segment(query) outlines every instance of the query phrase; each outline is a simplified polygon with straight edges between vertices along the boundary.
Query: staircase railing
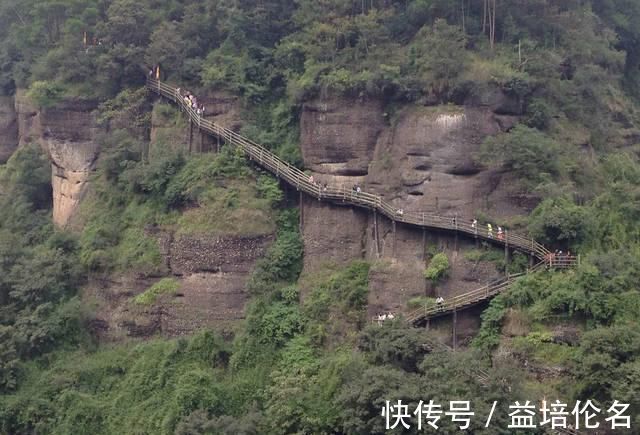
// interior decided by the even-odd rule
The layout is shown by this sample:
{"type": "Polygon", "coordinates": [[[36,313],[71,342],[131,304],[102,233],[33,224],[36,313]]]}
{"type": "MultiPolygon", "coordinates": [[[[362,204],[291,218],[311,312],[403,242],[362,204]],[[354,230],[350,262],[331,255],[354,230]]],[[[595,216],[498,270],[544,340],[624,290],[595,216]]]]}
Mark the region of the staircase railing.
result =
{"type": "Polygon", "coordinates": [[[283,160],[259,144],[229,129],[216,124],[199,115],[182,96],[177,88],[154,79],[149,79],[146,85],[149,89],[178,104],[194,124],[201,130],[226,141],[244,152],[250,159],[296,188],[317,199],[353,205],[376,210],[394,221],[416,226],[454,231],[522,251],[542,260],[550,253],[543,245],[528,237],[508,231],[503,234],[495,235],[486,230],[482,230],[470,222],[462,221],[457,218],[400,210],[383,200],[381,196],[365,192],[359,192],[343,187],[328,186],[324,187],[312,181],[308,175],[298,168],[283,160]]]}
{"type": "Polygon", "coordinates": [[[404,319],[410,323],[414,323],[448,314],[454,311],[462,309],[481,302],[490,298],[501,292],[511,285],[517,278],[544,268],[555,267],[563,268],[570,267],[576,264],[576,257],[572,257],[574,261],[569,258],[561,260],[556,263],[552,263],[541,261],[525,272],[510,274],[503,278],[495,281],[477,289],[449,298],[440,304],[432,305],[425,305],[406,314],[404,319]]]}

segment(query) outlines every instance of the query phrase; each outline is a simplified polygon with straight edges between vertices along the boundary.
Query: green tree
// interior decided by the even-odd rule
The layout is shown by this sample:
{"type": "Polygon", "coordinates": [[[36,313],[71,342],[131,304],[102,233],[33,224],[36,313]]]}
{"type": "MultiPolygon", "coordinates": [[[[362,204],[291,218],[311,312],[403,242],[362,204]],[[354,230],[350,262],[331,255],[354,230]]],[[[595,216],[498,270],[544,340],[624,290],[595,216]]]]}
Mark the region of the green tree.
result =
{"type": "Polygon", "coordinates": [[[562,155],[559,145],[550,137],[540,131],[519,124],[510,132],[486,139],[483,145],[479,160],[489,164],[500,166],[518,176],[526,188],[531,189],[544,181],[548,176],[555,177],[560,175],[562,167],[561,162],[562,155]]]}
{"type": "Polygon", "coordinates": [[[447,24],[446,20],[437,19],[433,25],[423,27],[416,36],[412,45],[417,69],[426,90],[431,90],[442,99],[446,99],[449,92],[455,84],[461,72],[465,70],[468,60],[468,56],[465,49],[466,37],[459,27],[447,24]]]}
{"type": "Polygon", "coordinates": [[[433,257],[430,261],[428,266],[424,273],[425,278],[430,281],[433,286],[434,286],[444,278],[447,276],[449,269],[449,263],[448,258],[446,254],[441,252],[433,256],[433,257]]]}

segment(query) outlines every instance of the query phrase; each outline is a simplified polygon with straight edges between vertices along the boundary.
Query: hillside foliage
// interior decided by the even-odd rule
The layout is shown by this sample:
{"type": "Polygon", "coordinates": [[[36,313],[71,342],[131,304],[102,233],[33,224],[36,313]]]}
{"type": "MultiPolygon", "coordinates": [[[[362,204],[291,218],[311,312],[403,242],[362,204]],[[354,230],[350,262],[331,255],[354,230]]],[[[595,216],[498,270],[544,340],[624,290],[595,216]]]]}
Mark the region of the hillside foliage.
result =
{"type": "MultiPolygon", "coordinates": [[[[400,319],[377,326],[366,317],[371,266],[366,260],[328,266],[316,275],[301,277],[304,251],[295,207],[291,209],[277,181],[225,146],[220,154],[186,155],[161,139],[153,150],[127,129],[114,128],[99,139],[103,152],[75,234],[55,230],[51,223],[51,168],[39,145],[23,145],[0,170],[0,433],[153,433],[178,434],[383,433],[383,401],[402,399],[413,408],[418,400],[472,400],[476,415],[488,415],[493,401],[538,400],[544,396],[568,401],[596,399],[604,406],[616,399],[628,403],[636,426],[640,424],[640,275],[640,2],[633,0],[503,0],[496,2],[433,0],[261,0],[0,0],[0,95],[12,95],[22,88],[36,105],[46,110],[68,96],[100,99],[100,124],[123,118],[135,129],[149,124],[148,105],[142,88],[150,68],[160,64],[161,77],[198,92],[224,90],[241,97],[247,121],[241,131],[295,164],[301,161],[298,139],[299,113],[304,102],[329,95],[381,100],[390,114],[401,105],[490,105],[503,98],[503,114],[518,119],[514,127],[487,139],[473,158],[477,164],[513,174],[519,192],[539,205],[520,225],[549,247],[581,254],[581,264],[573,271],[527,275],[492,301],[482,315],[482,326],[469,349],[454,353],[439,350],[430,331],[406,327],[400,319]],[[192,337],[112,344],[97,343],[87,332],[92,312],[80,302],[79,291],[90,277],[133,271],[145,277],[166,274],[154,231],[168,229],[187,234],[242,235],[275,234],[275,241],[251,275],[246,318],[230,336],[204,330],[192,337]],[[481,382],[470,368],[486,370],[489,381],[481,382]],[[547,379],[530,374],[560,367],[547,379]],[[495,18],[487,17],[486,4],[495,4],[495,18]]],[[[177,291],[177,282],[165,278],[138,297],[138,306],[152,305],[157,298],[177,291]]],[[[442,253],[434,256],[424,275],[435,285],[446,277],[450,260],[442,253]]],[[[469,432],[487,435],[510,424],[507,412],[498,413],[489,429],[477,418],[469,432]]],[[[185,120],[170,106],[156,105],[157,114],[178,125],[185,120]]],[[[516,270],[525,270],[527,258],[515,257],[516,270]]],[[[443,420],[443,433],[456,431],[450,420],[443,420]]]]}

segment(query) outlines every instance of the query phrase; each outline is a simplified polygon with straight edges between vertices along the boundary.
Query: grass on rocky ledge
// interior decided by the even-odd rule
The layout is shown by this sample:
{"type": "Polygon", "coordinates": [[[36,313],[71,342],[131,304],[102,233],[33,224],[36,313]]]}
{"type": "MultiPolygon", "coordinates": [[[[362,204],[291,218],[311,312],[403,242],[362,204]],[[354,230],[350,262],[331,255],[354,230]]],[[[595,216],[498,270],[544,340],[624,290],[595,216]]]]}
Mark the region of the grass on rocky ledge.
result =
{"type": "Polygon", "coordinates": [[[151,305],[156,302],[157,299],[163,295],[175,295],[179,288],[180,284],[178,280],[174,278],[168,277],[162,279],[154,284],[142,293],[136,296],[133,301],[139,305],[151,305]]]}

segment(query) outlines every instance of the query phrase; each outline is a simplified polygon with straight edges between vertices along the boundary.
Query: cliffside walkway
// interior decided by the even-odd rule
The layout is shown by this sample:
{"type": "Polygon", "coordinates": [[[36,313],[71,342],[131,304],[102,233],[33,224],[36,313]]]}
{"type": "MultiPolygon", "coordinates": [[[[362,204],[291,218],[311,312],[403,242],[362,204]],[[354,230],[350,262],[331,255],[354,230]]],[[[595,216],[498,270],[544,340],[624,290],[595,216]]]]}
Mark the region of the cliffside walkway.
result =
{"type": "Polygon", "coordinates": [[[511,285],[517,278],[544,268],[570,268],[578,265],[578,257],[563,257],[559,259],[551,258],[539,262],[535,265],[524,272],[513,274],[509,274],[502,279],[497,280],[485,286],[457,296],[447,299],[439,306],[435,304],[425,305],[406,314],[405,319],[411,323],[417,323],[451,313],[479,303],[496,295],[511,285]]]}
{"type": "MultiPolygon", "coordinates": [[[[377,212],[396,222],[423,228],[443,230],[458,233],[494,244],[520,251],[541,261],[531,270],[544,266],[559,268],[572,267],[576,262],[576,257],[564,257],[566,260],[550,260],[550,251],[530,237],[507,231],[499,238],[496,233],[490,235],[486,229],[475,226],[468,220],[419,212],[403,211],[386,202],[380,195],[364,192],[356,192],[349,188],[332,186],[323,187],[319,184],[311,181],[310,176],[298,168],[283,160],[261,145],[229,129],[216,124],[200,116],[184,99],[177,88],[158,80],[149,78],[147,82],[147,88],[165,98],[177,104],[189,117],[190,121],[205,133],[221,139],[241,150],[247,157],[297,189],[317,199],[369,209],[377,212]]],[[[441,307],[427,307],[411,312],[407,317],[410,322],[415,323],[462,309],[492,297],[510,285],[520,274],[510,275],[500,281],[447,300],[441,307]]]]}

